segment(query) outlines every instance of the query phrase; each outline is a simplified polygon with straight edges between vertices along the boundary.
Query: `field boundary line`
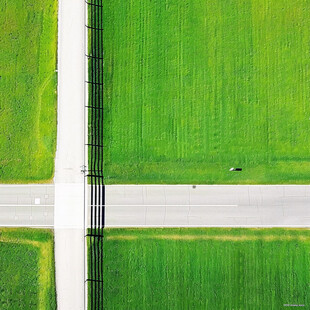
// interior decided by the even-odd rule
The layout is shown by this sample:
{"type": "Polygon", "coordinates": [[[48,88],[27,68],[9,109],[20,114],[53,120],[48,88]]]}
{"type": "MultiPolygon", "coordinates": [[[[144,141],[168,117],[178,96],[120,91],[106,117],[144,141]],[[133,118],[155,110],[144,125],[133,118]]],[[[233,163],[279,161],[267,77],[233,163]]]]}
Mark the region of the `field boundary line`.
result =
{"type": "Polygon", "coordinates": [[[0,208],[3,207],[54,207],[54,204],[51,205],[47,204],[32,204],[28,205],[24,204],[0,204],[0,208]]]}
{"type": "Polygon", "coordinates": [[[45,187],[43,186],[48,187],[54,187],[54,183],[31,183],[29,184],[0,184],[0,188],[3,187],[31,187],[36,186],[45,187]]]}
{"type": "Polygon", "coordinates": [[[235,205],[217,204],[174,204],[158,204],[154,205],[148,204],[106,204],[105,207],[129,207],[237,207],[240,205],[233,204],[235,205]]]}
{"type": "Polygon", "coordinates": [[[107,224],[104,228],[171,228],[206,228],[210,227],[217,228],[215,227],[222,228],[220,227],[235,228],[310,228],[310,225],[111,225],[107,224]]]}
{"type": "Polygon", "coordinates": [[[37,227],[44,228],[54,228],[54,225],[42,225],[30,224],[32,225],[26,224],[18,224],[20,225],[14,224],[0,224],[0,227],[15,227],[20,228],[24,227],[37,228],[37,227]]]}
{"type": "Polygon", "coordinates": [[[106,187],[149,187],[153,186],[164,187],[176,187],[174,186],[183,187],[191,187],[196,186],[195,190],[199,187],[207,187],[205,186],[212,187],[237,187],[235,186],[242,187],[270,187],[279,186],[283,187],[284,186],[295,187],[295,186],[299,187],[306,186],[310,187],[310,184],[105,184],[106,187]]]}

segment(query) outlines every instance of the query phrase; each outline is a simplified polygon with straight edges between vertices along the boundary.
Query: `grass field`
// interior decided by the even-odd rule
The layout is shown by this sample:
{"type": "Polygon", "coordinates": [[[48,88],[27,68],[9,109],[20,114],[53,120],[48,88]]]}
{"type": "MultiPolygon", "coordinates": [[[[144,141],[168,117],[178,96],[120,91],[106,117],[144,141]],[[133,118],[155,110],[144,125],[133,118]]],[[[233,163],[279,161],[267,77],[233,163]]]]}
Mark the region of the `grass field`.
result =
{"type": "Polygon", "coordinates": [[[16,0],[12,1],[0,0],[0,40],[1,44],[0,55],[0,176],[0,183],[11,183],[47,181],[52,178],[54,170],[54,158],[56,146],[56,95],[57,75],[55,71],[56,67],[57,35],[57,0],[16,0]]]}
{"type": "Polygon", "coordinates": [[[105,146],[103,155],[105,183],[209,183],[228,184],[309,183],[310,179],[310,69],[309,45],[310,41],[310,2],[306,0],[216,0],[204,1],[155,0],[133,1],[102,1],[103,8],[100,25],[93,25],[103,29],[102,39],[98,31],[94,31],[94,41],[102,41],[104,84],[103,100],[103,137],[99,137],[105,146]],[[244,170],[239,173],[228,172],[230,167],[240,167],[244,170]]]}
{"type": "Polygon", "coordinates": [[[51,231],[38,229],[16,229],[0,228],[0,309],[4,310],[15,309],[29,309],[52,310],[56,309],[55,272],[54,259],[54,248],[53,235],[51,231]]]}
{"type": "MultiPolygon", "coordinates": [[[[106,229],[104,233],[105,237],[102,248],[103,258],[102,276],[103,282],[103,298],[100,304],[105,309],[266,309],[282,309],[284,304],[296,304],[310,306],[310,230],[274,229],[106,229]]],[[[89,306],[92,302],[91,290],[89,290],[89,306]]]]}

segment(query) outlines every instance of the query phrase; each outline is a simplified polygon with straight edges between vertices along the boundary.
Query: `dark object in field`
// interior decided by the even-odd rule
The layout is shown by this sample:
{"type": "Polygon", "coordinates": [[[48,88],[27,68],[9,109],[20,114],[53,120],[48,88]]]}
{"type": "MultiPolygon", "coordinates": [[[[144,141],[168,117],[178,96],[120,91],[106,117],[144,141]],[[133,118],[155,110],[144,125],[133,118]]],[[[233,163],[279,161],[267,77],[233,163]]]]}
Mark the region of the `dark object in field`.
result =
{"type": "Polygon", "coordinates": [[[230,168],[230,171],[242,171],[242,168],[230,168]]]}

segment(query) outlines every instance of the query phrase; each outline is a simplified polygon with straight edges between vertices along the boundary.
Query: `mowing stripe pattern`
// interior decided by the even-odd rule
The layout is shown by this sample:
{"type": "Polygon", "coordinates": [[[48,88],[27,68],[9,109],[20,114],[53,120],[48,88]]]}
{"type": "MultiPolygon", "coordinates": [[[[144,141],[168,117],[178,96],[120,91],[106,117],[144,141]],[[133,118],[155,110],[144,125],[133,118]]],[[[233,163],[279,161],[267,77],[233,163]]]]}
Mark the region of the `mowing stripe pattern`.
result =
{"type": "Polygon", "coordinates": [[[103,170],[103,161],[100,159],[103,157],[104,147],[102,143],[103,139],[103,129],[102,122],[104,117],[103,100],[103,54],[102,50],[103,34],[101,27],[102,23],[102,5],[101,0],[93,0],[87,2],[88,24],[87,23],[88,48],[87,56],[88,68],[88,81],[86,81],[88,88],[88,117],[89,128],[88,145],[89,161],[88,180],[91,185],[90,217],[91,221],[91,225],[90,232],[87,236],[90,252],[88,259],[88,264],[89,270],[87,278],[89,294],[88,309],[104,309],[103,298],[103,257],[101,253],[103,238],[104,216],[105,194],[103,170]]]}
{"type": "Polygon", "coordinates": [[[310,59],[309,55],[310,35],[310,0],[207,0],[144,0],[134,1],[115,0],[102,2],[103,22],[97,26],[103,34],[104,80],[104,168],[105,184],[309,184],[310,161],[310,59]],[[243,168],[238,172],[230,172],[231,167],[243,168]]]}

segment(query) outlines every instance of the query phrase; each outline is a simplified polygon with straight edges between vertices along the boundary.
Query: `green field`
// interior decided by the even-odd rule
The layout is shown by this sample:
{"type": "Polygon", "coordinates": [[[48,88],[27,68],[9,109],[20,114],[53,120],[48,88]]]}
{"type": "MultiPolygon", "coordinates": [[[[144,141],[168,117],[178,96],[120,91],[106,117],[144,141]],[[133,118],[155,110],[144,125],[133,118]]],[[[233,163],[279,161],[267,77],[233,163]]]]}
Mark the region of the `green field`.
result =
{"type": "Polygon", "coordinates": [[[23,309],[29,309],[52,310],[56,309],[55,271],[54,260],[54,241],[52,232],[47,230],[35,229],[12,229],[0,228],[0,309],[4,310],[23,309]]]}
{"type": "Polygon", "coordinates": [[[55,71],[56,67],[57,35],[57,0],[16,0],[12,1],[0,0],[0,40],[1,44],[0,55],[0,176],[0,183],[11,183],[47,181],[53,177],[54,167],[54,160],[56,145],[56,95],[57,75],[55,71]]]}
{"type": "MultiPolygon", "coordinates": [[[[272,229],[105,229],[102,249],[103,257],[102,277],[103,281],[103,298],[100,304],[104,309],[139,309],[143,310],[156,309],[204,309],[282,309],[284,304],[299,304],[309,308],[310,300],[310,230],[272,229]]],[[[94,300],[89,289],[89,307],[94,300]]]]}
{"type": "MultiPolygon", "coordinates": [[[[310,0],[198,0],[192,1],[164,0],[126,1],[125,0],[102,1],[103,9],[101,25],[93,25],[103,29],[103,51],[104,92],[103,99],[104,114],[102,121],[104,127],[102,141],[105,147],[103,156],[105,180],[107,184],[120,183],[146,183],[235,184],[310,183],[310,59],[309,55],[310,35],[310,0]],[[242,173],[228,172],[231,167],[243,167],[242,173]]],[[[99,31],[94,31],[93,40],[100,41],[99,31]]]]}

